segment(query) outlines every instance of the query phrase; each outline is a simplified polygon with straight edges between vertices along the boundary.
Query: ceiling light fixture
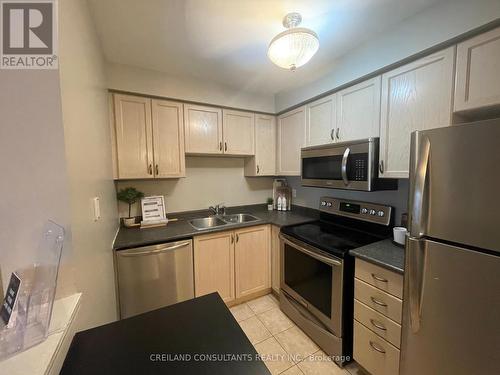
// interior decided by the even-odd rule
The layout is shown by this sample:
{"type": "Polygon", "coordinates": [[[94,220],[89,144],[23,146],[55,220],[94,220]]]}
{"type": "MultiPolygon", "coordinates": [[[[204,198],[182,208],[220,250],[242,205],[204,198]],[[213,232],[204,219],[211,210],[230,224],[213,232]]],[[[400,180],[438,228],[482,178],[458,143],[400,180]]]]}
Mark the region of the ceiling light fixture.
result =
{"type": "Polygon", "coordinates": [[[288,30],[282,32],[273,38],[268,47],[268,56],[273,63],[280,67],[293,71],[297,68],[307,63],[319,49],[319,40],[317,34],[310,29],[297,27],[303,19],[299,13],[288,13],[283,20],[283,24],[288,30]]]}

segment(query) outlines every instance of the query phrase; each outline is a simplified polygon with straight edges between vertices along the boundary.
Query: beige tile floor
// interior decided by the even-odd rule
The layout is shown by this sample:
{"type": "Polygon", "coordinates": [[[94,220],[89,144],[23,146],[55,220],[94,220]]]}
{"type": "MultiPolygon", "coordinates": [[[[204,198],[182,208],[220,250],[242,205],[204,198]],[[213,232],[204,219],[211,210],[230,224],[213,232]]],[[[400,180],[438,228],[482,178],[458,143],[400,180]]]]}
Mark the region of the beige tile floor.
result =
{"type": "Polygon", "coordinates": [[[366,375],[354,361],[342,369],[332,362],[318,346],[279,309],[278,300],[270,294],[230,308],[233,315],[259,354],[264,355],[269,359],[264,362],[272,374],[296,375],[366,375]]]}

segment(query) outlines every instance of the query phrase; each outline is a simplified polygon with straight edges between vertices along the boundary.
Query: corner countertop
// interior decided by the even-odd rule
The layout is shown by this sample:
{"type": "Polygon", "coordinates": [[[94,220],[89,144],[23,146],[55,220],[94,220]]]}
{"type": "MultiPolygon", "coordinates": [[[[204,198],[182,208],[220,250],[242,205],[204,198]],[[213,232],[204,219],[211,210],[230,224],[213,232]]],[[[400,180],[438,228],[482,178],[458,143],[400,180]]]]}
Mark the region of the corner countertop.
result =
{"type": "Polygon", "coordinates": [[[398,246],[393,243],[390,238],[358,248],[349,251],[351,255],[383,267],[401,274],[404,274],[404,260],[405,252],[404,248],[398,246]]]}
{"type": "Polygon", "coordinates": [[[264,224],[271,224],[279,226],[298,224],[313,221],[319,219],[319,211],[314,209],[297,206],[292,206],[292,211],[268,211],[266,205],[246,205],[248,206],[227,207],[226,214],[241,213],[246,213],[251,214],[259,218],[258,221],[236,224],[230,224],[214,228],[203,230],[197,230],[188,223],[190,219],[209,216],[208,210],[186,212],[166,215],[170,218],[177,217],[178,221],[170,223],[165,227],[141,229],[137,228],[129,228],[121,227],[113,245],[113,250],[119,250],[156,244],[190,238],[196,235],[223,231],[264,224]]]}
{"type": "Polygon", "coordinates": [[[117,375],[148,374],[221,374],[271,375],[251,343],[225,304],[217,293],[207,295],[108,324],[77,333],[74,338],[60,374],[64,375],[95,374],[117,375]]]}

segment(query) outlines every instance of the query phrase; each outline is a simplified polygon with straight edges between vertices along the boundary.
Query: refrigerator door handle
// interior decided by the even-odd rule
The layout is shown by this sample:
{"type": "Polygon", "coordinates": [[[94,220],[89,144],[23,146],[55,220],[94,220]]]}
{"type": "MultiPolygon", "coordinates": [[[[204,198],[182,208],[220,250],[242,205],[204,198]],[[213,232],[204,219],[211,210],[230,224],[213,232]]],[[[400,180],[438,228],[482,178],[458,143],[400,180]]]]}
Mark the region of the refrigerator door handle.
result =
{"type": "Polygon", "coordinates": [[[423,137],[420,144],[415,138],[419,135],[414,133],[412,136],[412,147],[418,147],[418,152],[416,156],[416,164],[412,179],[411,204],[411,211],[410,234],[413,237],[422,237],[425,233],[425,215],[424,211],[425,207],[426,182],[428,171],[430,151],[430,142],[428,137],[423,137]]]}
{"type": "Polygon", "coordinates": [[[427,242],[424,240],[420,240],[409,237],[407,237],[406,252],[407,261],[406,266],[406,272],[408,272],[408,293],[410,321],[410,326],[413,333],[417,333],[420,328],[422,316],[421,316],[424,292],[424,284],[426,269],[427,242]]]}

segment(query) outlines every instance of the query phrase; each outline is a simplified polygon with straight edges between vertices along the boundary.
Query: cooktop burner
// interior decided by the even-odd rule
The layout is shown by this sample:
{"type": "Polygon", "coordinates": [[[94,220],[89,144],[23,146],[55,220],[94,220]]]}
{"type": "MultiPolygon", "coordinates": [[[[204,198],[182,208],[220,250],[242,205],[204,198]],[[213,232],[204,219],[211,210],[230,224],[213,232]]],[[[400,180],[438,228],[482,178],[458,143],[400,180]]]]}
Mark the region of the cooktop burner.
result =
{"type": "Polygon", "coordinates": [[[342,257],[350,250],[373,242],[380,241],[381,237],[372,235],[358,230],[348,228],[319,220],[315,222],[285,227],[281,229],[282,233],[298,239],[306,243],[338,257],[342,257]]]}

